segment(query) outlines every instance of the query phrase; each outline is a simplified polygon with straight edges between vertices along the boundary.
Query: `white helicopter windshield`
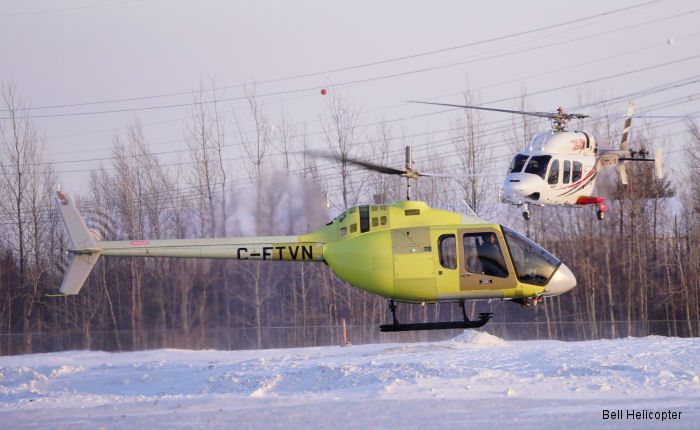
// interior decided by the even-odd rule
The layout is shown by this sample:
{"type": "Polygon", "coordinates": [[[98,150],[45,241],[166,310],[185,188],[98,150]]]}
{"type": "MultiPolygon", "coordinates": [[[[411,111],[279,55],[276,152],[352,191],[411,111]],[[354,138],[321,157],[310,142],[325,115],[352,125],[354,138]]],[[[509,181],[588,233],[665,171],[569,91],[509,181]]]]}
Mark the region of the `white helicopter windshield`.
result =
{"type": "Polygon", "coordinates": [[[545,178],[545,174],[547,170],[548,165],[551,159],[551,155],[544,155],[540,156],[535,156],[531,157],[525,169],[525,173],[529,173],[538,175],[543,179],[545,178]]]}
{"type": "Polygon", "coordinates": [[[517,173],[521,171],[527,160],[529,156],[520,154],[517,154],[513,159],[511,163],[510,167],[508,171],[508,174],[513,173],[517,173]]]}
{"type": "Polygon", "coordinates": [[[552,275],[561,263],[558,259],[543,248],[524,236],[504,226],[501,226],[510,254],[517,277],[522,282],[530,284],[542,286],[546,285],[552,275]]]}

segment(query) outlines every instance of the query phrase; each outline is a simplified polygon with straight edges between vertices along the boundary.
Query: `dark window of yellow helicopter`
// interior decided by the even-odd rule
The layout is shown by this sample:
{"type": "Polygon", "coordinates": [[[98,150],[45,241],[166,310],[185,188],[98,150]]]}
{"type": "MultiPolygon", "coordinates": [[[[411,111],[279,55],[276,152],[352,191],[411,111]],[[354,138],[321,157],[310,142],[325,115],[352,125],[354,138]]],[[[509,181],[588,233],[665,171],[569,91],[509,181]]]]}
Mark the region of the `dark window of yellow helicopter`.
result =
{"type": "Polygon", "coordinates": [[[342,237],[346,235],[347,233],[347,229],[346,227],[342,227],[341,229],[340,227],[340,236],[342,237]]]}
{"type": "Polygon", "coordinates": [[[359,207],[360,221],[360,228],[361,234],[370,230],[369,211],[369,207],[368,205],[364,205],[359,207]]]}
{"type": "Polygon", "coordinates": [[[506,278],[508,274],[503,256],[496,234],[492,232],[484,233],[472,233],[464,234],[463,239],[463,243],[465,263],[465,267],[468,272],[490,276],[506,278]]]}
{"type": "Polygon", "coordinates": [[[386,225],[387,223],[387,218],[386,216],[382,216],[381,215],[380,220],[381,225],[386,225]]]}
{"type": "Polygon", "coordinates": [[[572,178],[572,182],[576,182],[580,180],[582,176],[582,163],[574,160],[573,165],[572,178]]]}
{"type": "Polygon", "coordinates": [[[551,184],[556,184],[558,183],[559,173],[559,160],[554,160],[551,165],[550,171],[548,177],[548,183],[551,184]]]}
{"type": "Polygon", "coordinates": [[[438,242],[438,246],[439,260],[442,267],[449,269],[457,269],[456,246],[456,240],[455,235],[451,234],[439,236],[438,242]]]}
{"type": "Polygon", "coordinates": [[[357,230],[357,223],[354,223],[350,225],[350,233],[355,233],[357,230]]]}
{"type": "Polygon", "coordinates": [[[377,217],[373,217],[372,220],[372,227],[376,227],[379,226],[379,218],[377,217]]]}
{"type": "Polygon", "coordinates": [[[420,209],[408,209],[406,210],[405,211],[405,215],[408,216],[416,215],[420,215],[420,209]]]}
{"type": "Polygon", "coordinates": [[[569,183],[571,166],[570,161],[566,160],[565,162],[564,160],[563,177],[563,181],[564,185],[569,183]]]}

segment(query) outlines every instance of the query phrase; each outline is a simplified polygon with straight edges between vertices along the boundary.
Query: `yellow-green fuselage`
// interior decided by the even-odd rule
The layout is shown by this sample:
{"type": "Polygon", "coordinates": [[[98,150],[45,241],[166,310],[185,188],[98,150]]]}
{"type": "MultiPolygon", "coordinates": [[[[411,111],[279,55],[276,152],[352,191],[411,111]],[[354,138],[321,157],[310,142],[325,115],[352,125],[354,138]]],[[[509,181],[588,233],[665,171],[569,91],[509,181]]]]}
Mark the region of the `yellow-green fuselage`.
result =
{"type": "Polygon", "coordinates": [[[327,225],[311,233],[298,236],[278,236],[243,238],[164,240],[154,241],[142,240],[98,242],[99,254],[106,255],[199,258],[213,258],[326,262],[338,276],[355,286],[385,297],[408,302],[431,302],[447,300],[534,297],[543,293],[544,287],[520,282],[516,276],[511,257],[500,226],[487,223],[479,218],[431,208],[421,201],[401,201],[391,205],[373,205],[352,207],[343,212],[327,225]],[[492,232],[497,239],[507,271],[498,276],[469,272],[466,237],[492,232]],[[445,254],[451,254],[447,260],[445,254]]]}

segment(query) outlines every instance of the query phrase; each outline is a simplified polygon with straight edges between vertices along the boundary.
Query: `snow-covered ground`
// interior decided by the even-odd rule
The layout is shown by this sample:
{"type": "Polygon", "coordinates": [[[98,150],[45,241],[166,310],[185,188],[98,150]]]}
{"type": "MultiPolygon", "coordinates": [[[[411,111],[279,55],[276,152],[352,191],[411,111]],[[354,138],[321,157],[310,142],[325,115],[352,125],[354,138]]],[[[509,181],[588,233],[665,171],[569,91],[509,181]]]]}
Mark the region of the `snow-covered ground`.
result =
{"type": "Polygon", "coordinates": [[[358,345],[347,348],[329,347],[235,351],[197,351],[169,349],[123,353],[83,351],[0,357],[0,429],[158,428],[325,429],[373,429],[552,428],[700,428],[700,338],[678,338],[654,337],[578,342],[542,341],[506,341],[483,332],[467,331],[453,339],[440,342],[358,345]],[[651,419],[628,419],[629,412],[651,413],[651,419]],[[622,419],[603,419],[604,410],[623,413],[622,419]]]}

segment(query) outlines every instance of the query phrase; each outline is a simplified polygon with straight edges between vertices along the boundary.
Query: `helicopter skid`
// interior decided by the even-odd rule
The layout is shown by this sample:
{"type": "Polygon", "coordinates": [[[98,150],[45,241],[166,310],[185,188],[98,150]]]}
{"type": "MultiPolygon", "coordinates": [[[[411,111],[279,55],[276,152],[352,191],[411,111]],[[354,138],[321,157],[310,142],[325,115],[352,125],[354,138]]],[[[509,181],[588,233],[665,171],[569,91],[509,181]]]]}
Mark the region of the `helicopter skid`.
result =
{"type": "Polygon", "coordinates": [[[479,320],[473,321],[458,321],[440,322],[396,324],[388,324],[380,326],[380,332],[386,332],[413,331],[424,330],[462,329],[477,328],[483,326],[488,322],[492,315],[491,313],[479,313],[479,320]]]}
{"type": "Polygon", "coordinates": [[[463,321],[438,322],[422,323],[409,323],[405,324],[399,323],[396,317],[396,304],[394,300],[390,298],[389,306],[392,313],[393,323],[380,326],[380,332],[387,332],[409,331],[428,330],[458,329],[469,328],[477,328],[487,324],[493,313],[479,313],[479,320],[473,321],[469,320],[466,315],[465,300],[461,299],[459,303],[462,313],[463,321]]]}

